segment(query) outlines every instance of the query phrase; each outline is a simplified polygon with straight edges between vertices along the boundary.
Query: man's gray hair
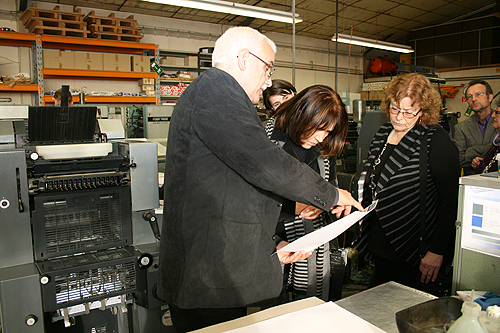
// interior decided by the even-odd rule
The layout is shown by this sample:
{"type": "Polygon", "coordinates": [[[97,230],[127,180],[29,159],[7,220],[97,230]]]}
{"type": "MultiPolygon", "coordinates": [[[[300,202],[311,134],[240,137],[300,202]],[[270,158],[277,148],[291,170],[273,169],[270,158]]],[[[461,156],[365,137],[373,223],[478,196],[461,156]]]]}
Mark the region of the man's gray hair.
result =
{"type": "Polygon", "coordinates": [[[231,27],[216,41],[214,50],[212,54],[212,64],[214,67],[221,63],[230,64],[242,49],[247,49],[251,52],[256,52],[262,48],[262,42],[265,41],[270,45],[274,53],[276,53],[276,46],[274,42],[264,35],[253,28],[247,27],[231,27]]]}

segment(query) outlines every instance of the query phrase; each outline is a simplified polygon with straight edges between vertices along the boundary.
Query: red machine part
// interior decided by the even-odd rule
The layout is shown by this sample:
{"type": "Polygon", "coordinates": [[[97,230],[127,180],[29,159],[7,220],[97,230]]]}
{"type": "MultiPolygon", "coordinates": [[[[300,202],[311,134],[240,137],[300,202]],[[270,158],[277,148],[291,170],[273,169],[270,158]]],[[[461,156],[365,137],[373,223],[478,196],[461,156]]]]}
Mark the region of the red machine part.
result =
{"type": "Polygon", "coordinates": [[[370,61],[369,68],[372,73],[376,74],[380,74],[396,72],[398,67],[397,66],[393,61],[387,60],[387,55],[383,56],[385,57],[379,58],[375,58],[370,61]]]}

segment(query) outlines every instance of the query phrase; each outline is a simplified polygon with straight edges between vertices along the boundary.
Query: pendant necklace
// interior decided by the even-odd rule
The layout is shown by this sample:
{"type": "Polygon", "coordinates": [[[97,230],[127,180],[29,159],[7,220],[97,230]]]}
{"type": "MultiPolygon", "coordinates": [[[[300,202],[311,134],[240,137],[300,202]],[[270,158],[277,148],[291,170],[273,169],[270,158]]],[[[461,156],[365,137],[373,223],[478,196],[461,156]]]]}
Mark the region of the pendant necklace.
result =
{"type": "Polygon", "coordinates": [[[374,181],[376,167],[381,163],[381,158],[385,151],[391,139],[395,132],[394,128],[389,135],[386,142],[385,142],[384,146],[381,151],[381,152],[378,157],[374,160],[373,165],[373,169],[370,175],[370,183],[369,187],[371,188],[372,192],[372,203],[375,199],[376,195],[376,185],[374,181]]]}

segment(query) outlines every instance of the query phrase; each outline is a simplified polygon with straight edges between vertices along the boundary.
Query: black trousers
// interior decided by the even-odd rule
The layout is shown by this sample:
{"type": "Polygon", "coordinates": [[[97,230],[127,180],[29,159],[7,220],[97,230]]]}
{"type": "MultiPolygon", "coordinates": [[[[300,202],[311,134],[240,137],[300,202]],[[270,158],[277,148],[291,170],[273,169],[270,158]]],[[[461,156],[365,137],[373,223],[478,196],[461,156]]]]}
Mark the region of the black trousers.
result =
{"type": "Polygon", "coordinates": [[[419,267],[414,267],[406,263],[396,262],[382,258],[375,255],[373,260],[375,267],[369,282],[369,288],[391,281],[394,281],[413,288],[418,289],[439,297],[451,295],[452,283],[452,277],[453,271],[450,265],[445,265],[449,260],[445,258],[441,267],[436,281],[427,283],[420,282],[421,274],[419,267]]]}
{"type": "Polygon", "coordinates": [[[172,304],[168,304],[170,311],[172,320],[177,333],[183,333],[199,329],[245,316],[247,313],[247,307],[237,308],[206,308],[184,309],[178,307],[172,304]]]}
{"type": "Polygon", "coordinates": [[[409,287],[417,288],[421,273],[418,268],[411,265],[405,262],[396,262],[374,255],[373,261],[374,265],[374,270],[370,278],[369,284],[369,288],[377,286],[390,281],[394,281],[409,287]]]}

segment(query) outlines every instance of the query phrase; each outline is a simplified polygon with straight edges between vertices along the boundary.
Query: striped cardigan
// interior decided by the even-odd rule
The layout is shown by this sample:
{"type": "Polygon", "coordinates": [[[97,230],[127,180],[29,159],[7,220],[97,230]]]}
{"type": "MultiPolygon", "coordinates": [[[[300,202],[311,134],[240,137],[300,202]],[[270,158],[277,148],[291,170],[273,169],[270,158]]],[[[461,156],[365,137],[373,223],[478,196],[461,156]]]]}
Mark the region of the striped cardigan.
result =
{"type": "MultiPolygon", "coordinates": [[[[428,152],[434,134],[438,126],[429,127],[424,125],[416,125],[407,133],[395,148],[382,170],[376,188],[376,197],[379,201],[376,210],[379,221],[392,246],[398,255],[412,265],[418,265],[420,261],[419,244],[420,240],[420,194],[419,159],[422,140],[426,131],[429,131],[426,146],[428,152]]],[[[380,127],[372,142],[367,160],[362,175],[365,179],[363,188],[362,203],[364,207],[372,202],[372,192],[370,188],[370,175],[373,170],[374,161],[379,155],[393,127],[388,123],[380,127]]],[[[429,248],[431,239],[436,226],[439,200],[437,191],[427,163],[426,204],[425,242],[426,252],[429,248]]],[[[356,248],[369,259],[372,259],[367,249],[369,226],[362,221],[361,226],[361,237],[357,243],[356,248]]]]}
{"type": "MultiPolygon", "coordinates": [[[[294,300],[307,297],[315,296],[326,301],[328,300],[330,279],[330,251],[329,242],[317,248],[309,258],[291,264],[290,275],[289,273],[287,286],[300,293],[300,298],[294,292],[294,300]]],[[[284,221],[284,225],[287,241],[291,242],[307,234],[328,224],[329,222],[324,213],[314,220],[309,220],[303,219],[297,216],[292,220],[284,221]]],[[[292,149],[288,150],[285,145],[286,137],[281,131],[275,130],[275,119],[273,116],[267,123],[265,129],[270,140],[289,153],[293,156],[294,154],[292,149]]],[[[329,159],[325,159],[321,157],[318,150],[318,156],[316,160],[318,164],[321,176],[326,180],[337,186],[335,166],[332,168],[333,174],[331,181],[330,178],[331,163],[329,159]]],[[[310,148],[317,150],[318,148],[310,148]]]]}

